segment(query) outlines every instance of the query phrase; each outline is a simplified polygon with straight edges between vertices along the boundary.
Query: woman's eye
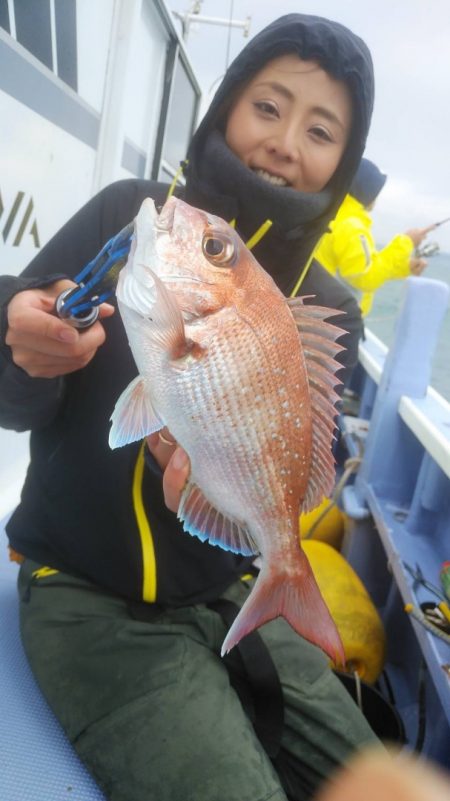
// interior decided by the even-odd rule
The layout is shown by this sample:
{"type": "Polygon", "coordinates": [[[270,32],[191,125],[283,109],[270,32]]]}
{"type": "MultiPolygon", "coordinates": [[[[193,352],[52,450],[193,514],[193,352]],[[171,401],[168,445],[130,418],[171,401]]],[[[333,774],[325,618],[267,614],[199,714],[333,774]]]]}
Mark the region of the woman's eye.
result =
{"type": "Polygon", "coordinates": [[[260,112],[268,116],[278,117],[279,115],[277,106],[273,103],[268,101],[256,101],[254,104],[255,108],[260,112]]]}
{"type": "Polygon", "coordinates": [[[332,142],[333,139],[330,133],[325,129],[319,126],[314,127],[309,130],[313,135],[315,137],[326,142],[332,142]]]}

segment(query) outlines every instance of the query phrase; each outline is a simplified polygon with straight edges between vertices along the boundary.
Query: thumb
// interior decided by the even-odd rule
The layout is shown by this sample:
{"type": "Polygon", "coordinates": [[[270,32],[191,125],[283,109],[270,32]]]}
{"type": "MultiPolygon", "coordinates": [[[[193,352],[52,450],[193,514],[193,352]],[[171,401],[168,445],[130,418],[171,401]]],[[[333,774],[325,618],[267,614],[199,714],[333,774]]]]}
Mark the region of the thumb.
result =
{"type": "Polygon", "coordinates": [[[102,303],[99,307],[99,319],[107,318],[112,316],[115,312],[115,307],[112,305],[108,303],[102,303]]]}

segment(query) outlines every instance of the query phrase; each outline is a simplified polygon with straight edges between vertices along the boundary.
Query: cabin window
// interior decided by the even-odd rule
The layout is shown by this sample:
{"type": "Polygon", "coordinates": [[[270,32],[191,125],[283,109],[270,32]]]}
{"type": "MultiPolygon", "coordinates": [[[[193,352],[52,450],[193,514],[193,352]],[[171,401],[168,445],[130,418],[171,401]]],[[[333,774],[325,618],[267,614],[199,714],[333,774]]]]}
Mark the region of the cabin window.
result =
{"type": "Polygon", "coordinates": [[[28,51],[72,88],[77,92],[77,46],[76,23],[76,0],[0,0],[0,25],[28,51]]]}
{"type": "Polygon", "coordinates": [[[15,22],[16,40],[51,70],[53,70],[50,0],[16,0],[13,5],[15,22]]]}
{"type": "Polygon", "coordinates": [[[55,31],[57,58],[57,75],[77,92],[77,34],[76,11],[76,0],[54,0],[55,12],[55,31]]]}
{"type": "Polygon", "coordinates": [[[7,31],[9,33],[11,32],[10,27],[10,21],[8,4],[8,0],[0,0],[0,27],[7,31]]]}
{"type": "Polygon", "coordinates": [[[180,58],[177,59],[175,73],[171,96],[162,156],[163,161],[176,170],[181,162],[186,156],[189,143],[194,129],[198,100],[198,93],[195,88],[192,80],[180,58]]]}

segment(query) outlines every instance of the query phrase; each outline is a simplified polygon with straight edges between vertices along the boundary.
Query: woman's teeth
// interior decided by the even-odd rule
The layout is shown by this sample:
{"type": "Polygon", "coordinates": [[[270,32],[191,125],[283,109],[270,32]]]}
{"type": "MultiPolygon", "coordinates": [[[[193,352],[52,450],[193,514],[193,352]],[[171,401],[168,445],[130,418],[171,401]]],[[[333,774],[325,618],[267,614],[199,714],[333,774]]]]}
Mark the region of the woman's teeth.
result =
{"type": "Polygon", "coordinates": [[[275,185],[280,186],[288,186],[288,181],[282,177],[273,175],[262,169],[256,169],[255,172],[258,176],[267,181],[275,185]]]}

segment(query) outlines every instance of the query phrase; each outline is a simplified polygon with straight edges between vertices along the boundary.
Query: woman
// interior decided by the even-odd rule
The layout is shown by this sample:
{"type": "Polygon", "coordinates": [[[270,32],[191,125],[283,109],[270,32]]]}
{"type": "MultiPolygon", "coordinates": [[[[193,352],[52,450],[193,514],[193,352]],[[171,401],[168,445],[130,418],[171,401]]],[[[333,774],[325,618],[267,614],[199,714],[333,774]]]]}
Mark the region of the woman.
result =
{"type": "MultiPolygon", "coordinates": [[[[175,516],[164,503],[160,467],[165,468],[174,446],[153,436],[146,466],[140,448],[131,446],[112,453],[107,446],[110,409],[136,371],[118,316],[105,304],[99,322],[81,334],[51,315],[55,298],[105,241],[131,220],[146,195],[163,204],[169,187],[152,182],[127,180],[105,189],[66,224],[18,279],[2,279],[4,366],[0,381],[0,420],[5,427],[31,430],[32,459],[20,505],[7,527],[12,548],[24,557],[20,577],[23,640],[33,671],[74,746],[110,799],[117,801],[181,800],[307,799],[334,767],[359,745],[376,739],[319,650],[300,638],[280,619],[262,628],[256,656],[233,649],[227,667],[218,655],[227,627],[218,610],[228,603],[241,605],[251,588],[247,560],[183,536],[175,516]],[[259,666],[259,654],[266,653],[272,677],[283,688],[284,722],[278,715],[279,739],[274,746],[272,724],[265,739],[251,682],[242,679],[259,666]]],[[[244,238],[258,240],[253,253],[286,294],[296,293],[302,276],[301,293],[344,313],[338,323],[348,330],[346,367],[355,360],[360,321],[356,303],[343,287],[314,264],[304,273],[313,246],[342,201],[364,148],[373,98],[373,69],[367,47],[343,26],[315,17],[290,15],[275,22],[253,39],[230,67],[214,101],[191,143],[184,196],[189,202],[232,220],[244,238]]],[[[176,508],[180,482],[188,469],[183,451],[176,450],[166,475],[170,506],[176,508]]],[[[263,708],[269,704],[270,687],[263,683],[263,708]]]]}

